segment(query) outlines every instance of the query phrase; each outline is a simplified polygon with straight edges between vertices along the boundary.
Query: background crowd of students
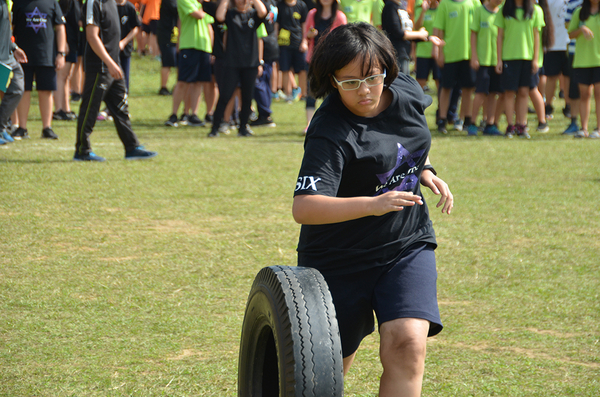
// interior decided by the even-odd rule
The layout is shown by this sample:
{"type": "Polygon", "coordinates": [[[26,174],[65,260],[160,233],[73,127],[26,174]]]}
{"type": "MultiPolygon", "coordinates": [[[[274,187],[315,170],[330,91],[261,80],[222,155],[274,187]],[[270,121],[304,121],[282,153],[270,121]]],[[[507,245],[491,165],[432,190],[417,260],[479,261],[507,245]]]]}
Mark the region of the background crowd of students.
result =
{"type": "MultiPolygon", "coordinates": [[[[173,110],[165,125],[174,127],[183,124],[194,126],[213,125],[208,137],[216,137],[237,126],[239,136],[253,136],[252,126],[274,126],[270,100],[281,99],[291,102],[306,99],[307,127],[317,106],[307,83],[307,67],[313,48],[326,31],[346,23],[360,21],[371,23],[384,31],[393,43],[401,72],[412,73],[426,91],[431,78],[438,88],[437,131],[447,135],[449,125],[470,135],[502,135],[528,138],[527,113],[535,111],[538,121],[537,131],[544,134],[549,129],[547,120],[554,116],[553,101],[557,91],[566,98],[563,113],[570,121],[564,133],[580,137],[600,137],[597,130],[590,132],[589,119],[591,99],[595,95],[597,117],[600,86],[600,20],[597,0],[525,0],[364,0],[264,0],[219,0],[205,2],[194,0],[110,0],[117,3],[121,20],[120,62],[128,90],[130,63],[135,41],[138,54],[154,56],[161,61],[159,95],[173,95],[173,110]],[[175,67],[178,77],[172,93],[166,84],[175,67]],[[202,95],[206,105],[206,113],[202,118],[197,115],[202,95]],[[507,129],[502,133],[497,126],[503,114],[507,129]]],[[[23,65],[25,92],[12,119],[12,133],[2,135],[3,143],[28,137],[27,124],[31,91],[35,80],[43,126],[42,138],[59,139],[51,127],[52,119],[73,120],[77,117],[70,109],[70,100],[80,99],[83,82],[83,56],[86,44],[82,13],[84,0],[29,0],[13,4],[13,22],[16,43],[29,57],[23,65]],[[46,15],[50,28],[34,36],[19,9],[31,1],[46,15]]],[[[104,119],[111,116],[102,111],[97,118],[104,119]]]]}

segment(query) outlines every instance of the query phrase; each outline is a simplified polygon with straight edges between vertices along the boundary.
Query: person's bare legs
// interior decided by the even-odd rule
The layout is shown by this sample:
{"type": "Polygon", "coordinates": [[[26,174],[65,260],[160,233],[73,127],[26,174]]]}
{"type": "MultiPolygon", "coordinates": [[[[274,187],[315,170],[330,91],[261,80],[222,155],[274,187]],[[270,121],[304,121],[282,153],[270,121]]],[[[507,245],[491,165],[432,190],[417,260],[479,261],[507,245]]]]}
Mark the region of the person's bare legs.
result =
{"type": "Polygon", "coordinates": [[[596,127],[600,130],[600,83],[596,83],[595,85],[594,83],[594,93],[596,108],[596,113],[597,123],[596,127]]]}
{"type": "Polygon", "coordinates": [[[379,397],[419,397],[421,393],[425,362],[427,338],[430,324],[426,320],[410,318],[403,318],[394,320],[381,324],[380,329],[381,340],[380,345],[380,355],[383,371],[380,381],[379,397]]]}
{"type": "MultiPolygon", "coordinates": [[[[527,106],[529,94],[529,87],[519,87],[517,92],[517,96],[515,102],[515,110],[516,124],[526,125],[527,121],[527,106]]],[[[508,108],[507,111],[508,114],[508,108]]]]}
{"type": "Polygon", "coordinates": [[[589,132],[588,126],[589,120],[589,116],[591,105],[590,101],[591,101],[592,90],[593,86],[589,85],[579,84],[580,95],[579,106],[579,112],[581,121],[582,129],[586,134],[589,132]]]}
{"type": "Polygon", "coordinates": [[[70,111],[70,100],[69,96],[70,86],[69,82],[73,64],[69,62],[65,62],[65,66],[56,72],[57,80],[57,90],[53,92],[54,98],[54,102],[56,106],[56,111],[61,110],[68,112],[70,111]]]}
{"type": "MultiPolygon", "coordinates": [[[[175,86],[173,90],[173,101],[172,114],[178,115],[178,110],[186,95],[188,90],[188,84],[182,81],[178,81],[175,86]]],[[[184,112],[185,114],[185,109],[184,112]]]]}
{"type": "Polygon", "coordinates": [[[169,73],[170,75],[170,67],[162,67],[161,70],[161,88],[167,88],[169,73]]]}
{"type": "Polygon", "coordinates": [[[447,114],[450,103],[450,98],[452,90],[452,89],[442,87],[439,97],[439,118],[442,119],[447,119],[447,114]]]}
{"type": "Polygon", "coordinates": [[[538,122],[544,124],[546,123],[546,119],[544,101],[540,91],[537,87],[529,90],[529,96],[535,109],[538,120],[538,122]]]}
{"type": "Polygon", "coordinates": [[[27,129],[27,122],[30,106],[31,95],[31,91],[24,91],[23,95],[17,107],[18,116],[19,122],[19,126],[24,129],[27,129]]]}
{"type": "Polygon", "coordinates": [[[52,97],[52,91],[38,91],[38,96],[40,113],[43,126],[43,129],[51,127],[53,102],[52,97]]]}

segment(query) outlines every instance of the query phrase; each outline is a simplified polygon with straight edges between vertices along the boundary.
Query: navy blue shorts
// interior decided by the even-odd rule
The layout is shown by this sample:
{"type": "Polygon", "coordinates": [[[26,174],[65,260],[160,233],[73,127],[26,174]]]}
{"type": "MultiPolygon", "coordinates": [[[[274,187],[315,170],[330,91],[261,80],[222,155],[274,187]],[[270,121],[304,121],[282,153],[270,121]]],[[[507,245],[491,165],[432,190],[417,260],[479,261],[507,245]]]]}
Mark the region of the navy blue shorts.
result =
{"type": "Polygon", "coordinates": [[[439,312],[436,287],[437,275],[434,248],[429,244],[417,244],[407,250],[397,263],[342,275],[329,275],[326,270],[321,272],[328,284],[334,303],[341,337],[343,357],[348,357],[357,350],[363,338],[374,332],[374,322],[373,311],[375,311],[379,325],[389,321],[401,318],[414,318],[425,319],[431,323],[428,336],[434,336],[443,329],[439,312]]]}
{"type": "Polygon", "coordinates": [[[177,67],[177,51],[176,44],[170,42],[166,44],[159,41],[159,46],[161,57],[162,67],[177,67]]]}
{"type": "Polygon", "coordinates": [[[179,53],[178,64],[178,81],[189,83],[200,82],[210,82],[212,79],[210,54],[196,49],[181,49],[179,53]]]}
{"type": "Polygon", "coordinates": [[[25,91],[32,91],[33,87],[33,81],[36,80],[36,91],[57,91],[57,84],[56,71],[54,67],[32,66],[25,64],[21,64],[24,75],[24,81],[25,91]]]}
{"type": "Polygon", "coordinates": [[[434,80],[440,80],[440,69],[439,67],[433,58],[417,58],[416,63],[416,79],[420,79],[427,80],[431,71],[434,80]]]}
{"type": "Polygon", "coordinates": [[[600,67],[593,67],[589,68],[573,68],[572,79],[574,79],[577,84],[589,85],[593,85],[599,83],[600,83],[600,67]]]}
{"type": "Polygon", "coordinates": [[[521,87],[531,87],[531,77],[532,73],[531,60],[509,60],[507,61],[503,61],[503,71],[501,80],[503,91],[517,91],[521,87]]]}
{"type": "Polygon", "coordinates": [[[65,62],[74,63],[76,63],[78,54],[77,55],[76,47],[74,46],[69,46],[70,50],[67,54],[65,58],[65,62]]]}
{"type": "Polygon", "coordinates": [[[149,24],[142,24],[142,31],[148,34],[152,34],[156,35],[159,20],[151,20],[150,19],[149,24]]]}
{"type": "Polygon", "coordinates": [[[450,89],[455,87],[466,88],[471,88],[475,87],[476,77],[475,71],[470,66],[470,62],[467,60],[450,63],[446,63],[441,70],[441,77],[440,79],[442,88],[450,89]]]}
{"type": "Polygon", "coordinates": [[[296,74],[307,69],[307,65],[305,55],[306,54],[301,52],[297,49],[293,49],[282,45],[279,49],[280,53],[279,58],[279,67],[281,71],[288,71],[293,69],[296,74]]]}
{"type": "Polygon", "coordinates": [[[533,73],[531,75],[530,80],[530,84],[529,86],[530,90],[533,89],[537,88],[539,84],[540,78],[541,69],[537,71],[539,72],[533,73]]]}
{"type": "Polygon", "coordinates": [[[542,74],[548,76],[556,76],[562,73],[563,75],[568,76],[570,72],[570,66],[567,51],[550,51],[544,54],[544,69],[542,74]]]}
{"type": "Polygon", "coordinates": [[[482,93],[487,95],[491,92],[496,93],[502,92],[501,87],[500,80],[501,76],[496,73],[495,67],[491,66],[480,66],[477,72],[476,80],[475,93],[482,93]]]}

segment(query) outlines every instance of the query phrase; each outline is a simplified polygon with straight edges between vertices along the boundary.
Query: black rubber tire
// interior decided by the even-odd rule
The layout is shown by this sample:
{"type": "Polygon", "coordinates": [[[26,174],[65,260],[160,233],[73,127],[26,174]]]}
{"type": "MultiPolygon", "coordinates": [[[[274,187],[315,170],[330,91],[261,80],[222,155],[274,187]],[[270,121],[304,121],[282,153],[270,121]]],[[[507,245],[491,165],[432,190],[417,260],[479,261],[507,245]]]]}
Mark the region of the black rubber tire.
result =
{"type": "Polygon", "coordinates": [[[343,365],[340,336],[332,299],[325,280],[316,269],[301,267],[274,266],[263,268],[256,277],[250,292],[246,308],[241,337],[238,374],[238,396],[243,397],[277,396],[284,397],[332,397],[343,396],[343,365]]]}

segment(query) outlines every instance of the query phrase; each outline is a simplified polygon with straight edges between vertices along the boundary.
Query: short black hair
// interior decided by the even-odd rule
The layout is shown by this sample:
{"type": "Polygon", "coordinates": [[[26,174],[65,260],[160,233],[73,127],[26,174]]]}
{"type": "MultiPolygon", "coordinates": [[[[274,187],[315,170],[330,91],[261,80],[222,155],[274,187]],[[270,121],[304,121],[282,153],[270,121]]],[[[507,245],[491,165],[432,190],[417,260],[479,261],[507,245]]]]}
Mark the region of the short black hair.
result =
{"type": "Polygon", "coordinates": [[[337,71],[343,68],[357,58],[364,66],[365,75],[369,73],[373,67],[379,66],[386,71],[385,85],[389,86],[397,77],[399,70],[396,58],[396,51],[387,36],[368,23],[360,22],[340,26],[330,31],[325,33],[314,50],[309,67],[309,82],[310,88],[316,98],[322,98],[337,90],[331,83],[331,76],[337,71]]]}

